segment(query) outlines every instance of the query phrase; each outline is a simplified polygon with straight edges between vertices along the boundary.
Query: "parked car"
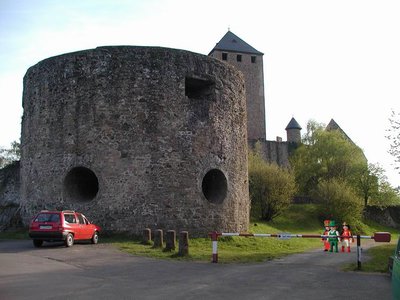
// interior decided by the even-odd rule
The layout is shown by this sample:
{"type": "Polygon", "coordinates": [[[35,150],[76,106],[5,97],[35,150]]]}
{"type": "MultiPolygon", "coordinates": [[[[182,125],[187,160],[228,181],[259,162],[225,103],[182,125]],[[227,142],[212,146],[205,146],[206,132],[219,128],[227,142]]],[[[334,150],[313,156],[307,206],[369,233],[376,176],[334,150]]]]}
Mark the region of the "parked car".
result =
{"type": "Polygon", "coordinates": [[[400,298],[400,240],[399,238],[393,257],[392,268],[391,272],[392,282],[391,281],[393,299],[399,300],[400,298]]]}
{"type": "Polygon", "coordinates": [[[90,240],[92,244],[97,244],[99,239],[100,227],[90,222],[83,214],[73,211],[68,210],[60,211],[51,211],[43,210],[32,219],[29,229],[29,237],[33,239],[33,243],[35,247],[41,247],[44,241],[49,242],[54,242],[63,241],[66,247],[71,247],[74,243],[75,240],[90,240]]]}

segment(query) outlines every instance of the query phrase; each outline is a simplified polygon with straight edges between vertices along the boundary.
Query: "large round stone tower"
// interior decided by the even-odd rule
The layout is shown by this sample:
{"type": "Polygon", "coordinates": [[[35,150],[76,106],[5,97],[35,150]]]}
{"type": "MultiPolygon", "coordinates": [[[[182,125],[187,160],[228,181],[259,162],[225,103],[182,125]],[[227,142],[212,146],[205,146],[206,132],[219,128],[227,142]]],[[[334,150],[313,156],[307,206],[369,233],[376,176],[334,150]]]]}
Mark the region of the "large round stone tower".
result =
{"type": "Polygon", "coordinates": [[[249,204],[247,170],[246,104],[244,82],[241,74],[232,67],[210,57],[181,50],[153,47],[120,46],[116,47],[104,47],[56,56],[40,62],[28,70],[24,78],[23,113],[21,144],[21,193],[25,222],[40,209],[76,209],[88,215],[106,230],[139,233],[146,227],[189,231],[191,235],[205,235],[209,230],[238,231],[247,230],[249,219],[249,204]]]}

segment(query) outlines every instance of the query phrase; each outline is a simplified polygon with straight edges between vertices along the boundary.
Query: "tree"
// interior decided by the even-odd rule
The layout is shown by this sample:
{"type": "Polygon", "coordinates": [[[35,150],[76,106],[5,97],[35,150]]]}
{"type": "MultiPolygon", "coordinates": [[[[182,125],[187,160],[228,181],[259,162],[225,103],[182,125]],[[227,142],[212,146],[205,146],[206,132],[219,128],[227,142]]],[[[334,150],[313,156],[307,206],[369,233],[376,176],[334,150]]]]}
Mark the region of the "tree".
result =
{"type": "Polygon", "coordinates": [[[10,164],[15,161],[18,161],[20,158],[20,143],[19,143],[16,141],[15,141],[11,143],[11,147],[10,149],[6,149],[0,148],[0,168],[2,168],[10,164]]]}
{"type": "Polygon", "coordinates": [[[367,207],[369,205],[375,205],[385,207],[392,205],[400,205],[400,196],[398,191],[391,186],[384,174],[384,169],[377,164],[368,164],[368,167],[363,170],[359,177],[356,181],[356,186],[360,194],[364,201],[364,207],[367,207]]]}
{"type": "Polygon", "coordinates": [[[296,191],[296,187],[294,175],[288,170],[280,168],[275,164],[266,163],[257,151],[250,151],[249,156],[249,189],[252,207],[251,208],[251,213],[253,217],[260,218],[268,221],[273,219],[286,209],[291,202],[296,191]]]}
{"type": "Polygon", "coordinates": [[[303,138],[303,143],[294,152],[291,158],[291,164],[294,169],[296,178],[300,191],[304,195],[309,195],[318,185],[321,181],[336,178],[350,182],[354,182],[361,172],[365,169],[367,162],[362,150],[353,143],[341,132],[336,130],[326,131],[322,125],[310,120],[307,126],[307,132],[303,138]]]}
{"type": "Polygon", "coordinates": [[[315,190],[314,189],[313,195],[319,202],[321,206],[321,210],[324,214],[323,218],[334,219],[338,222],[342,222],[345,221],[352,224],[357,224],[361,219],[363,207],[362,201],[354,191],[345,181],[334,178],[335,179],[324,180],[320,182],[315,190]]]}
{"type": "Polygon", "coordinates": [[[320,132],[324,130],[324,127],[322,123],[319,123],[314,120],[309,120],[307,124],[307,130],[306,132],[302,138],[302,144],[307,145],[313,145],[316,143],[316,139],[318,135],[318,132],[320,132]]]}
{"type": "MultiPolygon", "coordinates": [[[[389,120],[391,127],[388,131],[389,134],[385,137],[388,138],[390,142],[390,146],[389,153],[394,157],[395,161],[395,163],[400,165],[400,114],[395,112],[396,111],[392,111],[391,116],[389,120]]],[[[395,169],[399,169],[400,167],[397,165],[395,169]]]]}
{"type": "Polygon", "coordinates": [[[371,199],[370,204],[372,205],[379,206],[383,208],[390,206],[400,205],[400,195],[398,190],[393,188],[388,182],[382,182],[379,186],[379,190],[375,197],[371,199]]]}
{"type": "Polygon", "coordinates": [[[400,205],[400,197],[399,190],[392,187],[384,173],[384,169],[378,165],[370,164],[369,166],[370,172],[370,176],[371,180],[366,182],[366,188],[370,183],[370,187],[368,190],[368,200],[365,196],[365,206],[372,205],[379,206],[383,208],[389,206],[400,205]]]}
{"type": "Polygon", "coordinates": [[[377,195],[379,190],[379,179],[383,171],[383,169],[377,165],[369,164],[363,168],[360,173],[359,177],[355,180],[355,184],[364,202],[364,208],[369,204],[369,200],[377,195]]]}
{"type": "Polygon", "coordinates": [[[319,124],[314,121],[309,121],[307,125],[307,132],[302,139],[303,144],[296,149],[291,159],[291,163],[295,171],[296,179],[300,190],[303,195],[308,196],[312,194],[322,181],[328,181],[334,179],[344,182],[353,189],[357,196],[363,199],[364,207],[371,205],[387,206],[400,202],[399,192],[392,188],[388,182],[383,169],[377,164],[369,164],[361,149],[351,142],[347,136],[338,130],[326,131],[323,125],[319,124]]]}

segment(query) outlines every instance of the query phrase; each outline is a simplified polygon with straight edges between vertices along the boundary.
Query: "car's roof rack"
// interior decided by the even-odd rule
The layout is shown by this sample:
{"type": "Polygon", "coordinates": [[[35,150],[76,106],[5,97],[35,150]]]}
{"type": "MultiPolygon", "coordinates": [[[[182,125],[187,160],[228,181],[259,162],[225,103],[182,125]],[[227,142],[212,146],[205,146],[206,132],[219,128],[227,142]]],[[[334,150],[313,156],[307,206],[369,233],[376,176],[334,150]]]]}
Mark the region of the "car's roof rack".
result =
{"type": "Polygon", "coordinates": [[[76,212],[73,210],[60,210],[62,211],[58,210],[42,210],[39,212],[56,212],[54,213],[59,212],[74,213],[76,212]]]}

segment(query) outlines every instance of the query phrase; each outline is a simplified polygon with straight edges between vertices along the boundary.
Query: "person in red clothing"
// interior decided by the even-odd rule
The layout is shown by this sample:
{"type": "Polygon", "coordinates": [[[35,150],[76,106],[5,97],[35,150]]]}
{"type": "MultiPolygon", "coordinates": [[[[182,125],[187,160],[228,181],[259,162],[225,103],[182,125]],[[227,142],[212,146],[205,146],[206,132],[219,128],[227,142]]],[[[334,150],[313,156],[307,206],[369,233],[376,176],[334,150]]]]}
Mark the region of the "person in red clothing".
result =
{"type": "MultiPolygon", "coordinates": [[[[328,235],[330,229],[329,226],[330,220],[324,220],[324,225],[325,229],[323,233],[323,235],[328,235]]],[[[330,248],[330,244],[327,237],[326,237],[322,238],[322,239],[324,246],[324,251],[328,251],[330,248]]]]}
{"type": "Polygon", "coordinates": [[[342,229],[341,236],[341,242],[342,246],[341,248],[341,252],[345,252],[345,247],[347,248],[347,252],[351,252],[350,247],[350,242],[351,244],[354,240],[348,224],[345,221],[342,225],[343,231],[342,229]]]}

